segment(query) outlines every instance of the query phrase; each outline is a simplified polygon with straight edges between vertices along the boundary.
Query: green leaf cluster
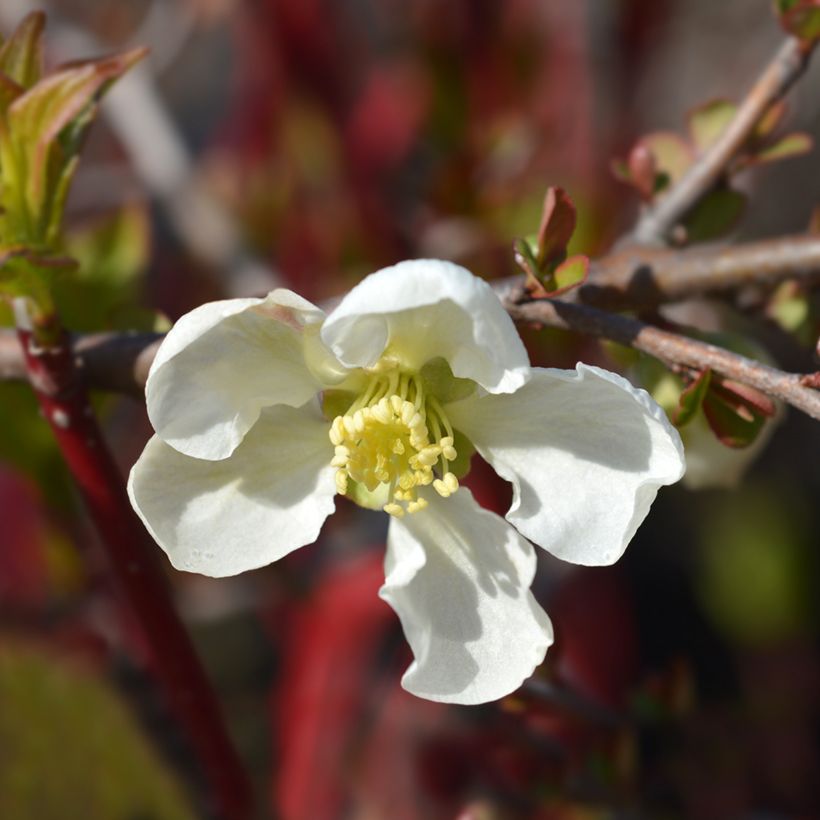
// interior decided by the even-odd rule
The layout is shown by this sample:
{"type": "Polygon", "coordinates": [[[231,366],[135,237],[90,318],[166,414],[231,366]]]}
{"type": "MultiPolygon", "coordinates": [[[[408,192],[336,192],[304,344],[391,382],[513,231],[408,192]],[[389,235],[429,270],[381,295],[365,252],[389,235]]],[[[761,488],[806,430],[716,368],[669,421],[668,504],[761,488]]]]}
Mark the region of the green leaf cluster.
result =
{"type": "Polygon", "coordinates": [[[576,209],[570,198],[560,187],[549,187],[545,196],[539,230],[536,236],[517,240],[514,245],[515,258],[517,263],[527,276],[527,288],[532,296],[539,298],[557,296],[581,284],[586,280],[589,270],[589,259],[582,255],[567,256],[567,248],[576,228],[576,209]]]}
{"type": "Polygon", "coordinates": [[[76,169],[85,134],[96,113],[98,101],[115,80],[145,55],[144,50],[138,49],[116,56],[67,64],[48,75],[43,74],[42,37],[45,15],[34,13],[25,18],[11,37],[0,46],[0,270],[16,278],[32,270],[72,267],[71,260],[59,254],[59,245],[65,201],[76,169]]]}

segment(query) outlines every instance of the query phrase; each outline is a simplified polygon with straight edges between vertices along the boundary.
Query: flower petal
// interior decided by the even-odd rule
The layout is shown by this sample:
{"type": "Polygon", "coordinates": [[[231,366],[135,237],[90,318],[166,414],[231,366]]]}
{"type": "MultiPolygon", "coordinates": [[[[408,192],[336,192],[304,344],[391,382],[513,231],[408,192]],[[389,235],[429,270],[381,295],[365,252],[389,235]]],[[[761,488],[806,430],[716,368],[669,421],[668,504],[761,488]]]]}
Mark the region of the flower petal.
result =
{"type": "Polygon", "coordinates": [[[159,437],[180,452],[198,458],[216,460],[228,457],[257,419],[262,407],[278,404],[300,407],[321,388],[305,364],[303,352],[304,326],[321,322],[324,313],[310,303],[288,290],[278,288],[263,299],[237,299],[205,304],[180,318],[165,338],[152,365],[146,387],[147,406],[150,419],[159,437]]]}
{"type": "Polygon", "coordinates": [[[647,394],[616,374],[579,363],[575,371],[535,368],[526,386],[512,396],[486,396],[464,400],[446,408],[452,424],[472,440],[478,451],[514,489],[513,503],[506,517],[525,536],[562,559],[585,565],[611,564],[619,558],[647,513],[659,487],[680,480],[685,468],[681,439],[658,405],[647,394]]]}
{"type": "Polygon", "coordinates": [[[429,360],[440,357],[447,360],[455,376],[474,380],[491,393],[510,393],[526,382],[529,363],[526,351],[511,320],[489,285],[460,266],[440,260],[409,260],[379,271],[367,277],[346,295],[324,323],[320,337],[346,366],[372,366],[384,354],[397,356],[405,367],[418,370],[429,360]]]}
{"type": "Polygon", "coordinates": [[[386,579],[379,595],[398,613],[415,658],[402,679],[403,688],[418,696],[437,701],[472,704],[495,700],[517,689],[541,662],[553,638],[551,623],[529,590],[537,565],[532,546],[501,518],[479,507],[468,489],[462,487],[446,501],[433,492],[424,492],[430,506],[417,513],[391,520],[385,565],[386,579]]]}
{"type": "Polygon", "coordinates": [[[128,489],[133,507],[176,568],[217,577],[232,575],[271,563],[299,547],[315,541],[325,519],[334,510],[335,470],[328,465],[334,451],[327,436],[328,424],[310,407],[298,409],[280,406],[263,410],[257,423],[230,457],[220,461],[199,460],[180,453],[154,435],[130,473],[128,489]]]}

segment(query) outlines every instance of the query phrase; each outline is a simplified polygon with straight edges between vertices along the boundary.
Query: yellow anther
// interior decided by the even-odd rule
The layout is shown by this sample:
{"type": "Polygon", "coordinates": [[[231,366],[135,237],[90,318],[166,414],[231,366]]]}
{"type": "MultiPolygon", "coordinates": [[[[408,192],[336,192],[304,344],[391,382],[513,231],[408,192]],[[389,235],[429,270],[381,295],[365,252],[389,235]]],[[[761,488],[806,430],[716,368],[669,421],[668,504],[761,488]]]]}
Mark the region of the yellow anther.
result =
{"type": "Polygon", "coordinates": [[[336,417],[332,423],[329,435],[332,444],[336,446],[341,445],[344,438],[344,426],[341,417],[336,417]]]}
{"type": "Polygon", "coordinates": [[[423,498],[420,498],[416,500],[409,503],[407,509],[408,513],[414,513],[424,509],[428,506],[427,500],[423,498]]]}
{"type": "Polygon", "coordinates": [[[452,472],[448,472],[444,475],[443,480],[444,484],[447,488],[451,494],[456,492],[459,487],[459,483],[457,478],[452,472]]]}
{"type": "Polygon", "coordinates": [[[335,481],[337,492],[342,495],[347,494],[348,478],[347,473],[343,470],[337,470],[335,477],[335,481]]]}
{"type": "Polygon", "coordinates": [[[383,510],[393,516],[399,518],[403,517],[405,513],[405,509],[400,505],[396,503],[389,503],[383,506],[383,510]]]}
{"type": "Polygon", "coordinates": [[[447,498],[451,493],[444,481],[440,479],[433,480],[433,487],[439,495],[443,498],[447,498]]]}

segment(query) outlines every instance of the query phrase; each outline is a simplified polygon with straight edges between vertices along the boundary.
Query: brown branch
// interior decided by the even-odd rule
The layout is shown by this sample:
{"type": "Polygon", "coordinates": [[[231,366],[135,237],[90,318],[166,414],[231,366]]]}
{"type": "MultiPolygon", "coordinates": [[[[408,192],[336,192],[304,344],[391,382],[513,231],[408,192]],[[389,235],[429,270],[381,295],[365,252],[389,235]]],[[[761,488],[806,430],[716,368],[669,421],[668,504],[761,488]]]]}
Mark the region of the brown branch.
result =
{"type": "Polygon", "coordinates": [[[587,283],[564,297],[564,301],[575,301],[603,308],[618,310],[651,307],[700,295],[728,292],[749,285],[771,286],[788,279],[798,279],[812,285],[820,283],[820,236],[796,235],[729,246],[672,250],[635,246],[626,247],[594,262],[587,283]]]}
{"type": "MultiPolygon", "coordinates": [[[[728,247],[677,251],[632,247],[595,261],[589,282],[561,300],[520,303],[522,277],[513,277],[493,283],[497,293],[514,318],[608,338],[650,353],[673,364],[710,368],[748,384],[814,415],[816,399],[805,376],[790,374],[744,360],[730,352],[663,331],[622,316],[594,310],[590,306],[620,309],[652,306],[700,294],[725,291],[751,284],[770,285],[790,278],[812,283],[820,281],[820,237],[795,236],[728,247]]],[[[141,396],[148,372],[163,335],[151,333],[107,333],[78,336],[73,343],[78,372],[86,387],[141,396]]],[[[0,380],[24,380],[27,376],[23,353],[13,331],[0,331],[0,380]]]]}
{"type": "Polygon", "coordinates": [[[564,329],[605,338],[647,353],[667,363],[701,369],[708,367],[720,374],[756,388],[791,405],[820,421],[820,392],[804,385],[805,376],[786,372],[754,361],[719,347],[654,327],[632,318],[603,311],[589,306],[546,300],[516,302],[512,292],[505,301],[505,308],[516,321],[564,329]]]}
{"type": "Polygon", "coordinates": [[[772,105],[781,98],[804,72],[815,44],[790,37],[785,41],[749,91],[726,129],[715,142],[655,204],[644,211],[629,239],[637,244],[658,244],[664,241],[669,233],[702,197],[712,189],[725,172],[728,165],[744,146],[756,126],[772,105]]]}

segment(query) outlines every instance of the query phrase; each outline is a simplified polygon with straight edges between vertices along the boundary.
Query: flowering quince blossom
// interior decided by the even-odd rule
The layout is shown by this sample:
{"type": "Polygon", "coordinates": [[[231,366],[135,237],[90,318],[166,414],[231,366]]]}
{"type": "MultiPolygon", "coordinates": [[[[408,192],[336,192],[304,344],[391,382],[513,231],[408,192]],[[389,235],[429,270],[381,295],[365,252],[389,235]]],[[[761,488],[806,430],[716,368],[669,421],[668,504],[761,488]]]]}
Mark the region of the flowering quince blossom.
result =
{"type": "Polygon", "coordinates": [[[542,660],[553,639],[551,623],[530,592],[537,561],[530,541],[567,560],[592,566],[617,561],[648,511],[659,487],[679,480],[685,468],[680,438],[654,400],[618,375],[580,363],[574,371],[532,368],[514,325],[489,286],[463,268],[438,260],[413,260],[373,273],[347,294],[329,315],[289,290],[276,289],[265,298],[232,299],[203,305],[179,319],[158,351],[146,385],[147,408],[156,433],[133,468],[128,483],[132,504],[175,568],[223,577],[268,564],[315,540],[339,493],[390,514],[382,598],[397,612],[415,658],[401,681],[408,691],[431,700],[471,704],[497,699],[515,690],[542,660]],[[505,520],[479,507],[468,488],[458,486],[473,448],[514,488],[514,499],[505,520]]]}

